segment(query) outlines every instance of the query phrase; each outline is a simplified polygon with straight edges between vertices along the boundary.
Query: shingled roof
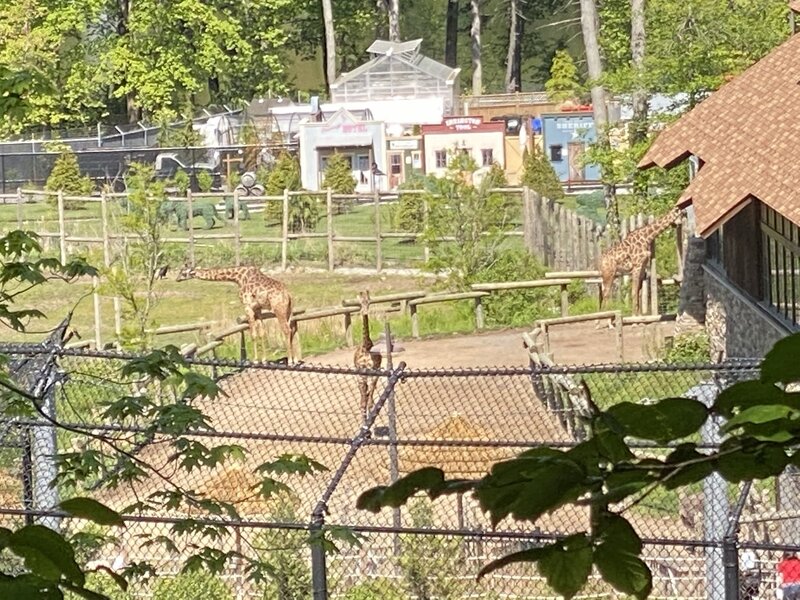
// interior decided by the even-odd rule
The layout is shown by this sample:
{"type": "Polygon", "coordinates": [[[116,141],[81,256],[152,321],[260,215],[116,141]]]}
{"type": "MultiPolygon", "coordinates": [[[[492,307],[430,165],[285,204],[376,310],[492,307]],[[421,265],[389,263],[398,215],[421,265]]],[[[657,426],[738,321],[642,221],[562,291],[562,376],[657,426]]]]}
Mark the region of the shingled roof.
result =
{"type": "Polygon", "coordinates": [[[754,197],[800,225],[800,98],[800,36],[793,36],[743,73],[726,84],[660,134],[639,164],[640,168],[659,166],[669,168],[693,154],[702,161],[702,166],[678,201],[681,206],[694,204],[697,234],[708,236],[754,197]]]}

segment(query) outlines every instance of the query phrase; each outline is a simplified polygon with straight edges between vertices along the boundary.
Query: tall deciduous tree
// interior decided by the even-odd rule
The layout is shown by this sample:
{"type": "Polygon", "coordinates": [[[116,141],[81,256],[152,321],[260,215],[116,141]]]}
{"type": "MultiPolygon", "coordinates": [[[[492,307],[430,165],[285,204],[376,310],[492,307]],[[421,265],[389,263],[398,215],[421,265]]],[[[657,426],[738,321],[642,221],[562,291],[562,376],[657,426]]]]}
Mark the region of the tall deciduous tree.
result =
{"type": "Polygon", "coordinates": [[[482,76],[481,43],[481,4],[480,0],[470,0],[472,19],[470,32],[471,40],[472,72],[472,94],[477,96],[482,94],[483,89],[482,76]]]}
{"type": "Polygon", "coordinates": [[[562,102],[566,100],[574,100],[579,98],[583,93],[583,88],[579,80],[578,69],[572,57],[568,51],[562,49],[557,51],[553,59],[550,71],[551,76],[545,84],[545,89],[550,100],[554,102],[562,102]]]}
{"type": "Polygon", "coordinates": [[[505,88],[507,92],[521,91],[521,63],[522,41],[524,22],[519,9],[519,0],[510,0],[509,5],[509,38],[506,65],[505,88]]]}
{"type": "Polygon", "coordinates": [[[321,0],[324,27],[325,47],[325,73],[326,89],[330,92],[330,85],[335,81],[336,75],[336,46],[335,31],[333,11],[331,0],[321,0]]]}
{"type": "Polygon", "coordinates": [[[445,44],[445,64],[451,67],[456,67],[458,63],[457,55],[458,33],[459,9],[459,0],[447,0],[445,44]]]}
{"type": "Polygon", "coordinates": [[[646,44],[645,15],[646,0],[631,0],[631,62],[634,74],[633,105],[633,122],[631,130],[631,142],[635,144],[644,141],[647,136],[647,119],[649,95],[644,81],[645,55],[646,44]]]}
{"type": "MultiPolygon", "coordinates": [[[[580,0],[581,16],[581,28],[584,42],[592,102],[594,122],[597,133],[597,144],[602,149],[609,147],[608,134],[608,116],[605,90],[602,83],[603,73],[603,68],[599,42],[599,20],[595,0],[580,0]]],[[[619,220],[616,200],[615,185],[605,182],[603,186],[605,206],[607,211],[607,221],[613,230],[618,230],[619,220]]]]}

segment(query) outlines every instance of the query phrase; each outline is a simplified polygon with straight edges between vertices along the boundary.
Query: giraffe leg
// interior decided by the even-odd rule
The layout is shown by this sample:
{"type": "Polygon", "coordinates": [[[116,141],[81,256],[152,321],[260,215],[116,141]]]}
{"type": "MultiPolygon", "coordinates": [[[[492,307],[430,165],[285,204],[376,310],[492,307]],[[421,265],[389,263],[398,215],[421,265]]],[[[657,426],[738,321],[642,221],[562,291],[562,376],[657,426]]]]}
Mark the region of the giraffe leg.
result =
{"type": "Polygon", "coordinates": [[[644,268],[640,266],[632,271],[631,283],[632,303],[632,315],[640,315],[640,295],[644,272],[644,268]]]}
{"type": "Polygon", "coordinates": [[[368,376],[361,375],[359,378],[360,406],[361,411],[362,415],[364,421],[366,421],[368,414],[368,405],[369,401],[368,392],[368,376]]]}
{"type": "MultiPolygon", "coordinates": [[[[608,307],[608,306],[613,289],[614,279],[614,272],[604,271],[602,272],[601,293],[599,303],[599,311],[603,311],[604,307],[608,307]]],[[[602,328],[602,321],[600,321],[595,328],[596,330],[602,328]]],[[[613,327],[613,323],[610,319],[608,325],[609,328],[613,327]]]]}
{"type": "Polygon", "coordinates": [[[368,382],[367,399],[368,409],[371,410],[374,405],[374,395],[378,378],[376,377],[370,377],[368,382]]]}
{"type": "Polygon", "coordinates": [[[252,307],[246,307],[246,315],[249,326],[253,349],[253,360],[258,361],[258,335],[259,321],[256,317],[256,313],[252,307]]]}

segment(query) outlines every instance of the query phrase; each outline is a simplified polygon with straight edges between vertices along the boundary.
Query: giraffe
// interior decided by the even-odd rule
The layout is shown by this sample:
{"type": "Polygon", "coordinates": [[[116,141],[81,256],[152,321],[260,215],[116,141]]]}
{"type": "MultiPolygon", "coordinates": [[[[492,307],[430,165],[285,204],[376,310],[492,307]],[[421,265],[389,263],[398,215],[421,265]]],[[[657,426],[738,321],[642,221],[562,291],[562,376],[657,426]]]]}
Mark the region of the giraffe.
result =
{"type": "MultiPolygon", "coordinates": [[[[370,353],[373,345],[369,330],[369,316],[370,296],[367,290],[359,293],[358,297],[360,304],[360,312],[362,319],[362,338],[354,353],[354,367],[361,369],[381,369],[382,357],[380,353],[370,353]]],[[[372,401],[377,381],[377,377],[365,375],[359,375],[360,407],[365,421],[372,406],[372,401]]]]}
{"type": "Polygon", "coordinates": [[[667,213],[653,222],[630,232],[624,239],[617,242],[603,252],[599,261],[602,280],[602,295],[600,303],[600,311],[609,300],[615,276],[621,273],[631,273],[633,304],[633,314],[640,314],[640,289],[647,264],[651,257],[651,247],[656,238],[666,229],[676,224],[682,215],[682,209],[676,206],[667,213]]]}
{"type": "Polygon", "coordinates": [[[178,282],[194,278],[204,280],[233,282],[237,284],[241,301],[244,306],[254,346],[254,357],[258,360],[258,338],[263,339],[264,328],[260,318],[262,309],[273,312],[286,341],[288,360],[290,365],[295,363],[293,343],[294,331],[290,322],[292,314],[292,298],[285,284],[262,273],[258,268],[250,266],[202,269],[185,265],[176,278],[178,282]]]}

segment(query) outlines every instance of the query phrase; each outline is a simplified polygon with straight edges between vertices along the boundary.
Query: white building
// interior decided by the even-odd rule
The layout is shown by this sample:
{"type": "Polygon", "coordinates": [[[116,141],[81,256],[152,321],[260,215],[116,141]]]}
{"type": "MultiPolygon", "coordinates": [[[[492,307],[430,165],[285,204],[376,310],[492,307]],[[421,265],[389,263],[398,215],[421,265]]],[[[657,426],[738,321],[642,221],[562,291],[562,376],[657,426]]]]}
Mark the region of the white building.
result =
{"type": "Polygon", "coordinates": [[[388,189],[387,177],[385,124],[381,121],[357,119],[354,115],[345,109],[340,109],[327,120],[319,122],[309,121],[300,123],[298,136],[302,184],[304,189],[315,191],[323,189],[324,173],[328,159],[335,153],[341,153],[350,163],[352,173],[357,182],[356,192],[384,191],[388,189]],[[375,170],[381,173],[376,175],[375,170]]]}
{"type": "Polygon", "coordinates": [[[446,174],[450,157],[456,152],[465,152],[473,158],[479,169],[488,169],[495,163],[505,170],[505,125],[504,121],[484,123],[480,116],[446,117],[441,124],[422,126],[425,170],[427,174],[442,176],[446,174]]]}

